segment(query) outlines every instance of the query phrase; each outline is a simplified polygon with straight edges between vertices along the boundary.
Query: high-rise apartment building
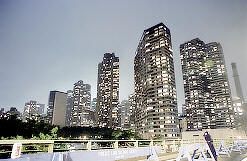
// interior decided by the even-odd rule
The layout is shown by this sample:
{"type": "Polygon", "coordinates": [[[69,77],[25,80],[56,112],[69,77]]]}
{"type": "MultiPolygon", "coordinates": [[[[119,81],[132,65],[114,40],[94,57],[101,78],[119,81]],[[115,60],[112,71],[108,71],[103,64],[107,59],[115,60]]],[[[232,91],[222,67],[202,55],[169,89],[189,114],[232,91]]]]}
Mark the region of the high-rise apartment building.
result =
{"type": "Polygon", "coordinates": [[[43,115],[44,109],[45,104],[44,106],[44,104],[40,104],[36,101],[30,100],[32,101],[30,101],[26,103],[25,104],[23,114],[23,118],[21,119],[25,122],[29,120],[41,121],[40,120],[42,113],[43,115]]]}
{"type": "Polygon", "coordinates": [[[129,119],[130,124],[130,128],[131,130],[135,130],[135,109],[136,107],[135,94],[131,94],[128,99],[128,101],[130,105],[129,109],[130,121],[129,119]]]}
{"type": "Polygon", "coordinates": [[[71,117],[70,126],[88,126],[93,125],[93,120],[92,120],[90,112],[91,112],[90,107],[91,109],[91,86],[88,84],[84,84],[82,80],[80,80],[74,84],[73,93],[73,106],[71,112],[71,117]]]}
{"type": "Polygon", "coordinates": [[[198,38],[189,41],[184,43],[180,45],[180,54],[184,84],[185,100],[185,111],[187,119],[187,130],[196,130],[213,128],[232,127],[234,118],[233,118],[231,97],[230,90],[224,58],[222,48],[220,44],[215,42],[210,43],[206,44],[198,38]]]}
{"type": "Polygon", "coordinates": [[[145,30],[144,31],[138,46],[134,62],[135,84],[135,93],[136,107],[135,111],[136,125],[136,130],[145,138],[173,138],[178,137],[179,133],[178,124],[178,114],[176,92],[175,78],[172,47],[170,30],[162,23],[158,24],[145,30]]]}
{"type": "Polygon", "coordinates": [[[72,90],[68,90],[67,93],[67,97],[66,112],[66,117],[65,124],[66,126],[70,126],[71,121],[72,119],[71,115],[73,107],[73,91],[72,90]]]}
{"type": "Polygon", "coordinates": [[[119,105],[119,111],[120,125],[122,129],[127,130],[132,129],[130,130],[135,130],[135,123],[134,121],[135,117],[134,113],[135,107],[134,95],[133,94],[129,96],[128,100],[123,100],[119,105]]]}
{"type": "Polygon", "coordinates": [[[217,42],[213,42],[206,44],[206,51],[208,55],[209,60],[206,63],[208,69],[212,79],[211,80],[211,90],[213,101],[213,105],[215,109],[216,118],[216,126],[217,128],[230,127],[234,127],[234,119],[233,106],[232,102],[230,85],[228,80],[228,76],[224,58],[223,51],[221,44],[217,42]]]}
{"type": "Polygon", "coordinates": [[[67,97],[67,93],[62,92],[58,91],[50,91],[49,99],[48,104],[47,115],[48,123],[52,124],[53,125],[58,125],[62,127],[65,126],[66,110],[67,97]]]}
{"type": "Polygon", "coordinates": [[[119,112],[120,118],[120,124],[121,128],[127,130],[125,129],[130,129],[130,104],[128,100],[123,100],[119,105],[119,110],[120,114],[119,112]]]}
{"type": "Polygon", "coordinates": [[[103,59],[103,60],[98,66],[98,75],[97,92],[97,96],[96,115],[96,119],[99,126],[106,127],[117,127],[119,124],[118,118],[116,114],[116,111],[118,111],[119,93],[119,58],[114,55],[116,54],[112,53],[105,53],[103,59]]]}

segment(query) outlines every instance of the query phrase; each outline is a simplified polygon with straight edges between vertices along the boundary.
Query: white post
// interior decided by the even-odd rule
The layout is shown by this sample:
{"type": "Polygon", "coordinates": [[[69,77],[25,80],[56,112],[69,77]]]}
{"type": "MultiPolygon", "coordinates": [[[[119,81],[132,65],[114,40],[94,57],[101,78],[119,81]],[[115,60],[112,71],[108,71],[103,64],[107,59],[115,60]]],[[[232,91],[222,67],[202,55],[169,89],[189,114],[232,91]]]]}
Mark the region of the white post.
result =
{"type": "Polygon", "coordinates": [[[117,139],[114,143],[114,149],[118,149],[118,142],[117,139]]]}
{"type": "Polygon", "coordinates": [[[138,144],[138,140],[136,140],[134,144],[134,145],[137,149],[139,145],[138,144]]]}
{"type": "Polygon", "coordinates": [[[93,142],[89,141],[87,143],[87,150],[89,150],[90,151],[92,147],[92,143],[93,142]]]}
{"type": "Polygon", "coordinates": [[[153,140],[150,141],[150,146],[153,146],[154,144],[153,140]]]}
{"type": "Polygon", "coordinates": [[[48,144],[48,153],[53,153],[54,144],[53,143],[49,143],[51,144],[48,144]]]}

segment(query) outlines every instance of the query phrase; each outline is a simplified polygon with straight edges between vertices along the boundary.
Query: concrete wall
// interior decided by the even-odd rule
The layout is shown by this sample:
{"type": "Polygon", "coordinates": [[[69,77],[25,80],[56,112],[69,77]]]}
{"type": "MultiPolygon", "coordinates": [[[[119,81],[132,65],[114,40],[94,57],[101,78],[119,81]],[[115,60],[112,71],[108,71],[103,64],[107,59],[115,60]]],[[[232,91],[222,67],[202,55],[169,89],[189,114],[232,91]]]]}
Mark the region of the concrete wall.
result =
{"type": "Polygon", "coordinates": [[[247,138],[245,132],[240,130],[231,129],[225,128],[221,128],[223,129],[204,129],[201,131],[188,131],[182,132],[182,139],[185,140],[193,140],[204,139],[203,134],[207,131],[211,135],[212,139],[240,139],[247,138]]]}

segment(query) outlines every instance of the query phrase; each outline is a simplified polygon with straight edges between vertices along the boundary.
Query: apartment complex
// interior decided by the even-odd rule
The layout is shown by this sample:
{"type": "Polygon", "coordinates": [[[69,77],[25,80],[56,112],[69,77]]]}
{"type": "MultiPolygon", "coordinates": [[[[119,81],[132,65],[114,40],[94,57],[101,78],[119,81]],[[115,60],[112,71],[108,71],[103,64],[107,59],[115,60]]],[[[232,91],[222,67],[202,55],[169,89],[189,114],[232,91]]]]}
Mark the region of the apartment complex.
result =
{"type": "Polygon", "coordinates": [[[198,38],[189,41],[184,43],[180,45],[180,54],[184,84],[185,100],[185,109],[187,120],[187,130],[213,129],[216,128],[232,127],[234,123],[231,95],[223,53],[222,47],[219,43],[215,42],[210,43],[206,44],[198,38]]]}
{"type": "Polygon", "coordinates": [[[144,31],[138,46],[136,52],[134,63],[135,95],[136,104],[135,115],[136,130],[145,138],[173,138],[178,137],[179,133],[178,124],[178,115],[177,104],[176,91],[175,78],[172,47],[170,30],[162,23],[158,24],[145,30],[144,31]]]}
{"type": "Polygon", "coordinates": [[[119,93],[119,58],[114,55],[116,54],[112,53],[105,53],[103,59],[103,60],[98,66],[98,72],[97,93],[97,99],[96,112],[96,116],[97,124],[102,127],[116,127],[119,125],[118,116],[117,117],[116,111],[118,111],[119,93]]]}

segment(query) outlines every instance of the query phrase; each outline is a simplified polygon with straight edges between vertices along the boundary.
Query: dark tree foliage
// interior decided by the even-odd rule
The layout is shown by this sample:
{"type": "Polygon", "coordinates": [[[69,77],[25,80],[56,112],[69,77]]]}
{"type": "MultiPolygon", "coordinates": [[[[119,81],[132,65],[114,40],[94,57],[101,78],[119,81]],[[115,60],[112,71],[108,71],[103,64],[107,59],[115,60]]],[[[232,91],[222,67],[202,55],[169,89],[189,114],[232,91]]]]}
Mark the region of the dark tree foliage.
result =
{"type": "Polygon", "coordinates": [[[61,137],[70,139],[75,138],[83,138],[83,136],[86,136],[88,140],[89,139],[104,139],[108,140],[110,139],[125,140],[133,138],[138,139],[140,139],[140,137],[138,137],[136,133],[135,133],[130,130],[115,130],[110,128],[96,127],[65,127],[61,129],[60,128],[58,135],[61,137]]]}
{"type": "Polygon", "coordinates": [[[23,138],[28,139],[33,137],[34,136],[39,136],[40,133],[49,134],[51,130],[54,126],[41,122],[37,122],[33,120],[28,120],[28,122],[22,122],[22,121],[17,119],[15,116],[11,116],[10,118],[1,118],[0,121],[0,138],[2,137],[7,138],[19,136],[23,136],[23,138]]]}
{"type": "MultiPolygon", "coordinates": [[[[47,135],[47,133],[50,137],[52,134],[51,132],[54,127],[57,127],[43,122],[37,122],[34,120],[28,120],[28,122],[21,122],[23,121],[17,119],[15,116],[12,116],[8,118],[0,118],[0,137],[7,138],[21,136],[25,139],[36,138],[44,139],[40,138],[40,134],[47,135]]],[[[60,139],[64,138],[65,139],[86,139],[99,139],[107,139],[105,140],[114,139],[129,139],[134,138],[139,139],[137,135],[131,131],[129,130],[115,130],[110,128],[90,127],[64,127],[62,128],[58,128],[58,130],[56,134],[60,139]]]]}

